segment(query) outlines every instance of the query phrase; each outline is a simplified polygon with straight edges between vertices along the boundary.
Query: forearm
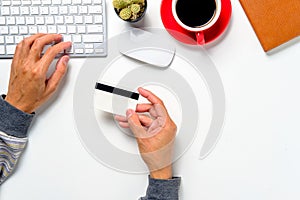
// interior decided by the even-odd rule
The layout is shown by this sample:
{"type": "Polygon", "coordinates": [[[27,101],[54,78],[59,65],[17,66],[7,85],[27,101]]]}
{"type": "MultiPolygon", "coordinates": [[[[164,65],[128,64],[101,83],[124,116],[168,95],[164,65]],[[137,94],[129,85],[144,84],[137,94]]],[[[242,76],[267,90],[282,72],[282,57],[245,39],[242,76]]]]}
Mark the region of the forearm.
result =
{"type": "Polygon", "coordinates": [[[0,97],[0,185],[11,175],[24,149],[27,142],[27,132],[34,115],[25,113],[19,110],[12,106],[3,99],[4,96],[0,97]]]}
{"type": "Polygon", "coordinates": [[[179,198],[179,191],[181,179],[182,178],[174,177],[171,179],[154,179],[149,176],[149,184],[147,190],[146,196],[139,199],[142,200],[178,200],[179,198]]]}

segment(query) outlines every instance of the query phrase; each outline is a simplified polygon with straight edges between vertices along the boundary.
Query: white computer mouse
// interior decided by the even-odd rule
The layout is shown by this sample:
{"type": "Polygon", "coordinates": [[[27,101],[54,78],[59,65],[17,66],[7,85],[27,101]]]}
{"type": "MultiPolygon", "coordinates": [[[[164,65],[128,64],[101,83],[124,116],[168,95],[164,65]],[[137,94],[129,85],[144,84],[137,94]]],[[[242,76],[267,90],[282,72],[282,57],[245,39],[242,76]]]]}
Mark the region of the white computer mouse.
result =
{"type": "Polygon", "coordinates": [[[170,66],[174,58],[176,49],[168,34],[153,34],[150,32],[140,29],[135,28],[130,30],[119,35],[118,41],[119,49],[120,53],[126,56],[148,64],[155,66],[164,68],[170,66]]]}

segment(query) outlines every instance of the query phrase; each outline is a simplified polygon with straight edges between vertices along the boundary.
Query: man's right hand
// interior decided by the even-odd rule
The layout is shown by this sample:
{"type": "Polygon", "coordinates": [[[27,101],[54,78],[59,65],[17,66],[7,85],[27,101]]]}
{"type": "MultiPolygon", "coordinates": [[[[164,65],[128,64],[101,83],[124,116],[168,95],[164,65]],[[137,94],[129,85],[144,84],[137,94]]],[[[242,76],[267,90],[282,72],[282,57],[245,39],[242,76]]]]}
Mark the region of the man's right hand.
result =
{"type": "Polygon", "coordinates": [[[126,112],[127,117],[117,116],[115,117],[117,121],[119,121],[120,126],[124,128],[130,128],[136,138],[138,144],[139,150],[143,159],[147,165],[150,171],[150,177],[157,179],[168,179],[172,178],[172,159],[173,155],[174,143],[175,138],[177,129],[176,124],[172,120],[169,115],[164,105],[163,101],[151,92],[142,88],[139,88],[139,92],[143,97],[147,98],[150,104],[138,104],[136,111],[130,110],[126,112]],[[143,115],[139,115],[135,112],[141,112],[142,113],[147,112],[152,116],[150,117],[143,115]]]}
{"type": "Polygon", "coordinates": [[[71,42],[62,42],[62,36],[58,34],[36,34],[21,41],[17,46],[11,67],[10,82],[9,80],[8,92],[5,100],[12,105],[20,110],[27,113],[31,113],[44,103],[56,90],[67,70],[67,65],[70,57],[66,55],[59,59],[56,65],[56,69],[49,79],[47,79],[46,74],[50,65],[55,58],[57,54],[71,47],[71,42]],[[48,49],[41,58],[41,55],[45,45],[53,43],[53,42],[58,43],[48,49]]]}

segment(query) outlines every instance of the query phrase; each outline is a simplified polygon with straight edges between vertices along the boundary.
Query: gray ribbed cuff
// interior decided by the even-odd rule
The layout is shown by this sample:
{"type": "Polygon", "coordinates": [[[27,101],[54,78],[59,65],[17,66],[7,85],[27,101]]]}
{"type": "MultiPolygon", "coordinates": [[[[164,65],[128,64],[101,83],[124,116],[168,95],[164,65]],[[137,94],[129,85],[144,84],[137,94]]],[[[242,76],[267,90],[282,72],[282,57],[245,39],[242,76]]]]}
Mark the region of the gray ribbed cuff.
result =
{"type": "Polygon", "coordinates": [[[174,178],[166,180],[152,179],[149,175],[149,185],[147,190],[146,197],[145,197],[141,199],[166,200],[178,200],[179,198],[179,190],[180,186],[181,178],[177,177],[172,177],[174,178]]]}
{"type": "Polygon", "coordinates": [[[34,116],[34,114],[28,114],[20,110],[19,110],[4,100],[5,96],[6,95],[2,95],[0,98],[0,131],[1,131],[9,135],[16,137],[23,138],[27,136],[27,132],[30,125],[34,116]]]}

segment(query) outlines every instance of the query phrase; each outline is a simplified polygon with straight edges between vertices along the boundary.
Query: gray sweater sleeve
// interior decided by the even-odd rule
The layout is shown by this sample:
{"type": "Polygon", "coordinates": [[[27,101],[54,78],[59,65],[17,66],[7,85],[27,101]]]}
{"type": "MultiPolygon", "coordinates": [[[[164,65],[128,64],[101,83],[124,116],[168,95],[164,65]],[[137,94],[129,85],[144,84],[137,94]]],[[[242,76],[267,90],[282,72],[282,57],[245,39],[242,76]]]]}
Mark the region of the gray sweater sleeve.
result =
{"type": "Polygon", "coordinates": [[[25,113],[17,109],[4,100],[5,96],[0,96],[0,185],[11,175],[16,165],[18,160],[26,145],[27,141],[27,132],[30,125],[32,121],[34,115],[25,113]]]}
{"type": "Polygon", "coordinates": [[[21,111],[14,107],[4,100],[5,96],[3,94],[0,98],[0,131],[4,132],[9,135],[20,138],[23,138],[27,136],[27,132],[30,125],[34,116],[34,114],[28,114],[21,111]]]}
{"type": "Polygon", "coordinates": [[[175,177],[171,179],[167,180],[152,179],[149,175],[149,183],[145,197],[140,198],[140,200],[178,200],[179,198],[179,190],[180,186],[181,178],[175,177]]]}

